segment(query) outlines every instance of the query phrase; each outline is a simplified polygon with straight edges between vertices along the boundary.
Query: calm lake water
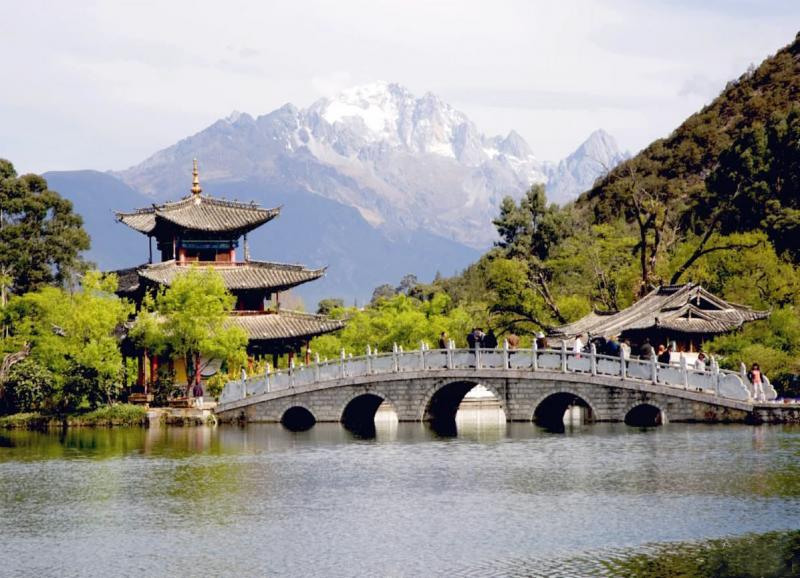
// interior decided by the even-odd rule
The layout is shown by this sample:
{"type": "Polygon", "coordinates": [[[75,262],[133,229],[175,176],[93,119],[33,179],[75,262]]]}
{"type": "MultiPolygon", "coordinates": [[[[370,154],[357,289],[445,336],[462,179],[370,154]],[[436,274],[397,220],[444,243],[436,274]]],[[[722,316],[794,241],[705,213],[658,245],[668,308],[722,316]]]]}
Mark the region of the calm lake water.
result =
{"type": "MultiPolygon", "coordinates": [[[[548,433],[531,424],[502,424],[488,411],[460,417],[457,437],[441,437],[425,425],[379,421],[376,439],[358,439],[338,425],[318,424],[305,433],[291,433],[279,425],[250,425],[246,427],[72,430],[62,433],[0,432],[0,576],[210,575],[373,576],[561,576],[630,575],[612,566],[618,561],[664,551],[708,559],[696,549],[716,538],[748,535],[790,537],[800,526],[800,429],[785,426],[669,425],[645,431],[618,424],[579,425],[560,434],[548,433]]],[[[749,547],[746,563],[759,565],[757,553],[749,547]]]]}

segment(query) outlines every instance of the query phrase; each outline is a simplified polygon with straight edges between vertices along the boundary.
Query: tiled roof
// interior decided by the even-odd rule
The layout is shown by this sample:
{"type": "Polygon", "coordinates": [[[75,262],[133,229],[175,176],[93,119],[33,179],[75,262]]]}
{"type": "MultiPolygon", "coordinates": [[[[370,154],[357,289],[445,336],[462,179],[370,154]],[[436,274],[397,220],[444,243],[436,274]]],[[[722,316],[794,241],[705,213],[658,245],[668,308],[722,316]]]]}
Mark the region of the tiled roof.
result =
{"type": "Polygon", "coordinates": [[[271,289],[275,291],[282,291],[309,281],[317,279],[324,275],[326,269],[307,269],[301,265],[287,264],[259,261],[249,261],[241,263],[225,264],[214,264],[198,263],[181,265],[172,260],[143,266],[138,269],[139,276],[153,282],[163,285],[170,285],[177,275],[187,271],[193,264],[199,267],[207,266],[221,275],[228,290],[258,289],[271,289]]]}
{"type": "Polygon", "coordinates": [[[718,334],[736,329],[746,322],[768,317],[769,311],[757,311],[747,307],[726,301],[706,291],[702,286],[690,283],[683,285],[659,287],[628,308],[616,313],[608,314],[594,312],[575,322],[555,329],[552,334],[567,337],[583,334],[613,336],[628,330],[663,329],[686,333],[718,334]]]}
{"type": "Polygon", "coordinates": [[[117,275],[118,283],[117,294],[128,294],[133,293],[139,289],[140,281],[138,271],[139,267],[131,267],[133,268],[122,269],[108,272],[117,275]]]}
{"type": "Polygon", "coordinates": [[[201,194],[192,194],[178,201],[157,205],[130,213],[117,212],[117,219],[132,228],[142,233],[149,234],[156,230],[160,219],[176,226],[198,231],[215,232],[233,231],[244,232],[251,230],[269,221],[279,214],[280,208],[264,209],[252,203],[242,203],[220,199],[201,194]]]}
{"type": "Polygon", "coordinates": [[[275,313],[232,315],[227,322],[243,327],[251,341],[264,341],[288,339],[308,338],[342,329],[344,325],[344,321],[331,319],[324,316],[285,310],[275,313]]]}

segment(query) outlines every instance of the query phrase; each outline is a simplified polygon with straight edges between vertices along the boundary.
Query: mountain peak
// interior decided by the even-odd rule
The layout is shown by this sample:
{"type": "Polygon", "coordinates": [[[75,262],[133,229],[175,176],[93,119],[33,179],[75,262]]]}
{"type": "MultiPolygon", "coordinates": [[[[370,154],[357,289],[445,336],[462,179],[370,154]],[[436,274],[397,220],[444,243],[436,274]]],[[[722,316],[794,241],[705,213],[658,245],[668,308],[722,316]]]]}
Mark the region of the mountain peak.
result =
{"type": "Polygon", "coordinates": [[[564,203],[574,200],[584,191],[590,189],[598,178],[626,159],[629,155],[620,151],[616,139],[603,129],[596,129],[587,138],[576,150],[550,170],[548,174],[549,178],[547,190],[548,197],[551,202],[564,203]]]}
{"type": "Polygon", "coordinates": [[[301,109],[289,104],[253,120],[248,114],[235,112],[205,130],[155,154],[139,165],[118,174],[130,185],[147,194],[167,198],[185,190],[185,171],[194,156],[203,159],[205,182],[260,179],[290,190],[302,189],[355,208],[372,226],[385,228],[396,235],[425,230],[481,249],[492,244],[496,234],[490,222],[505,195],[519,197],[534,183],[556,183],[562,172],[566,181],[558,186],[561,196],[576,195],[602,171],[592,159],[597,157],[606,162],[618,152],[612,138],[603,131],[595,131],[576,153],[558,165],[561,173],[552,171],[554,166],[538,161],[524,138],[513,129],[505,136],[485,136],[466,115],[430,91],[419,98],[397,82],[377,81],[348,88],[301,109]]]}

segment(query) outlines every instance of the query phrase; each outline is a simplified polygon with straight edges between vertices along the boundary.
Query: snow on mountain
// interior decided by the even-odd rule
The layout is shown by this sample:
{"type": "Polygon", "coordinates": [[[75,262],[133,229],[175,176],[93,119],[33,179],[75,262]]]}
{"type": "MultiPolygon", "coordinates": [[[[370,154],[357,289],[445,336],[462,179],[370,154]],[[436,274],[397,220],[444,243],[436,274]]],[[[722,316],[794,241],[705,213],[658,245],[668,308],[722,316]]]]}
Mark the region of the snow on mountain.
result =
{"type": "Polygon", "coordinates": [[[514,131],[505,136],[485,137],[467,117],[431,93],[416,97],[399,84],[377,82],[344,90],[333,98],[322,98],[304,110],[289,104],[256,119],[239,111],[166,149],[158,152],[140,164],[116,174],[135,189],[158,198],[174,197],[187,189],[187,171],[193,157],[199,158],[203,181],[260,180],[274,187],[301,188],[357,209],[368,222],[392,234],[406,235],[421,230],[444,236],[475,248],[485,248],[496,238],[491,222],[504,195],[520,196],[533,183],[546,181],[555,201],[564,202],[588,188],[600,173],[600,164],[615,165],[620,154],[611,136],[599,130],[572,155],[557,165],[540,162],[522,137],[514,131]]]}
{"type": "Polygon", "coordinates": [[[628,153],[620,151],[614,138],[602,129],[595,131],[571,154],[556,165],[551,165],[546,171],[548,175],[547,194],[549,201],[562,204],[575,200],[583,192],[590,189],[596,180],[621,162],[630,157],[628,153]]]}

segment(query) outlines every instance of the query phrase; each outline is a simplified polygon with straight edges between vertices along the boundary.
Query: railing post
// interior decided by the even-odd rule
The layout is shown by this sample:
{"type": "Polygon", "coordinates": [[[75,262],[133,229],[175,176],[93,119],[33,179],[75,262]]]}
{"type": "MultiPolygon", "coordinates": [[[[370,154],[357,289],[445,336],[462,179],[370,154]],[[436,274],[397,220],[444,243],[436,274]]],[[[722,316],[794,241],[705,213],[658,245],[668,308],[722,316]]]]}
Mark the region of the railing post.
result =
{"type": "Polygon", "coordinates": [[[688,365],[685,356],[681,353],[680,360],[680,366],[681,370],[684,389],[689,390],[688,373],[688,365]]]}
{"type": "Polygon", "coordinates": [[[509,369],[510,367],[509,360],[510,362],[509,347],[508,341],[504,338],[503,347],[503,369],[509,369]]]}
{"type": "Polygon", "coordinates": [[[452,340],[447,343],[448,346],[446,350],[446,364],[448,369],[454,369],[453,350],[453,346],[454,344],[452,340]]]}
{"type": "Polygon", "coordinates": [[[590,345],[590,362],[591,374],[596,377],[597,374],[597,354],[596,345],[593,341],[590,345]]]}
{"type": "Polygon", "coordinates": [[[619,356],[620,360],[620,375],[623,380],[627,378],[627,369],[625,356],[624,351],[622,347],[620,347],[620,352],[619,356]]]}
{"type": "Polygon", "coordinates": [[[315,352],[314,356],[315,364],[314,374],[315,378],[315,382],[319,382],[321,378],[320,371],[320,357],[318,352],[315,352]]]}
{"type": "Polygon", "coordinates": [[[293,358],[290,362],[289,367],[289,378],[290,386],[294,388],[295,380],[294,372],[295,364],[294,360],[293,358]]]}
{"type": "Polygon", "coordinates": [[[658,364],[656,356],[654,352],[651,356],[651,376],[653,385],[658,383],[658,364]]]}
{"type": "Polygon", "coordinates": [[[420,370],[424,370],[425,368],[425,345],[424,341],[420,341],[420,370]]]}
{"type": "Polygon", "coordinates": [[[566,374],[567,371],[567,348],[566,341],[562,339],[561,356],[561,371],[566,374]]]}
{"type": "Polygon", "coordinates": [[[400,368],[399,364],[398,349],[397,343],[393,343],[392,355],[394,372],[399,372],[400,368]]]}
{"type": "Polygon", "coordinates": [[[476,370],[480,369],[481,367],[481,350],[477,343],[476,342],[475,353],[475,366],[476,370]]]}
{"type": "Polygon", "coordinates": [[[712,364],[713,379],[714,385],[714,391],[716,396],[720,396],[720,369],[718,364],[715,358],[712,358],[711,362],[712,364]]]}
{"type": "Polygon", "coordinates": [[[740,377],[743,383],[747,389],[751,398],[755,398],[756,394],[754,386],[750,382],[747,376],[747,370],[746,365],[742,362],[740,362],[740,377]]]}
{"type": "Polygon", "coordinates": [[[372,362],[371,347],[368,343],[366,350],[366,370],[368,375],[372,375],[372,362]]]}
{"type": "Polygon", "coordinates": [[[246,379],[243,379],[241,380],[242,384],[242,399],[245,399],[247,396],[247,386],[246,379]]]}
{"type": "Polygon", "coordinates": [[[532,355],[532,361],[531,366],[534,372],[538,370],[538,347],[536,339],[534,338],[531,349],[532,355]]]}
{"type": "Polygon", "coordinates": [[[344,378],[345,376],[345,367],[346,353],[343,347],[340,354],[340,378],[344,378]]]}

